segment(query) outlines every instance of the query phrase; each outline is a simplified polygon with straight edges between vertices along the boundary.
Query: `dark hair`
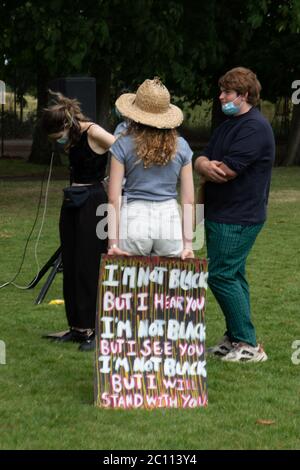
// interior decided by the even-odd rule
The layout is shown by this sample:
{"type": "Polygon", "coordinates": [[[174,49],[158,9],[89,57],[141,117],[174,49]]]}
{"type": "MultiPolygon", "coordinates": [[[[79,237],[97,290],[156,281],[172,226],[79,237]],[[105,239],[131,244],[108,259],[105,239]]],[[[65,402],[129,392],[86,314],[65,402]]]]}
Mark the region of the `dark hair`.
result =
{"type": "Polygon", "coordinates": [[[230,70],[222,76],[219,80],[219,86],[225,89],[230,90],[234,90],[239,94],[244,95],[248,92],[247,102],[255,107],[259,103],[260,97],[261,85],[256,76],[254,72],[249,69],[242,67],[237,67],[230,70]]]}
{"type": "Polygon", "coordinates": [[[81,110],[79,100],[68,98],[60,93],[49,90],[49,94],[51,98],[50,106],[49,106],[43,110],[40,120],[41,127],[48,135],[58,133],[64,131],[64,129],[69,129],[69,140],[70,142],[67,147],[68,148],[79,141],[81,134],[80,122],[88,122],[90,119],[83,114],[81,110]]]}

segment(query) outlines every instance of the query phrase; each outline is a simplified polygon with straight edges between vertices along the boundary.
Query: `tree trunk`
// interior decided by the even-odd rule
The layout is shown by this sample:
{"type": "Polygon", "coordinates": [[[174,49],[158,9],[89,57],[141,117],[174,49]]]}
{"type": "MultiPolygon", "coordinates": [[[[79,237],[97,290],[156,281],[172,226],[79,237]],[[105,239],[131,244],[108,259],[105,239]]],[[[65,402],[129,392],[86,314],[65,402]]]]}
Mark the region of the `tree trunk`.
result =
{"type": "MultiPolygon", "coordinates": [[[[52,148],[52,144],[49,142],[48,137],[37,122],[36,126],[33,133],[33,140],[30,154],[27,160],[32,163],[49,164],[51,158],[52,150],[54,151],[54,157],[53,164],[57,165],[61,165],[61,159],[59,154],[56,148],[52,148]]],[[[48,89],[49,75],[40,67],[38,68],[37,85],[37,116],[39,117],[41,112],[43,108],[47,106],[48,95],[47,90],[48,89]]]]}
{"type": "Polygon", "coordinates": [[[38,70],[37,81],[37,110],[38,114],[43,108],[47,106],[48,94],[47,90],[48,90],[49,74],[39,66],[38,70]]]}
{"type": "Polygon", "coordinates": [[[292,117],[290,130],[288,142],[288,149],[286,159],[280,164],[289,166],[294,165],[300,165],[300,104],[296,105],[293,105],[292,117]]]}
{"type": "Polygon", "coordinates": [[[217,127],[227,119],[226,115],[222,112],[220,101],[217,95],[213,99],[212,111],[211,124],[211,132],[213,132],[216,128],[217,127]]]}
{"type": "Polygon", "coordinates": [[[23,115],[24,103],[23,99],[24,101],[23,93],[20,99],[20,122],[23,123],[23,115]]]}
{"type": "Polygon", "coordinates": [[[14,83],[14,87],[13,91],[14,99],[14,105],[13,112],[14,116],[13,133],[15,139],[16,137],[17,119],[17,83],[16,72],[15,70],[14,83]]]}
{"type": "Polygon", "coordinates": [[[33,135],[33,139],[30,156],[29,155],[28,161],[32,163],[49,164],[51,157],[52,145],[44,131],[42,129],[38,122],[34,129],[33,135]]]}
{"type": "Polygon", "coordinates": [[[96,95],[97,111],[97,122],[105,129],[109,131],[111,126],[110,125],[110,111],[111,105],[110,101],[111,95],[111,72],[110,67],[103,63],[96,66],[92,72],[92,74],[96,79],[96,95]]]}

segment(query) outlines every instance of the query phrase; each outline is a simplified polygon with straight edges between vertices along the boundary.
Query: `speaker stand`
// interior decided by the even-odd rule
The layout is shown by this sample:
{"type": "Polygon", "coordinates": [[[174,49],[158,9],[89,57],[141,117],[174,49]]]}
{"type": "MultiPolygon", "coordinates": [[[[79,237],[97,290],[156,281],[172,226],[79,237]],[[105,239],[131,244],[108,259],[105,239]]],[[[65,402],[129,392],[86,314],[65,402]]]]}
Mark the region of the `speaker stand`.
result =
{"type": "Polygon", "coordinates": [[[34,304],[41,304],[45,297],[54,279],[57,272],[62,271],[62,262],[61,247],[59,247],[53,255],[52,255],[39,272],[37,276],[30,283],[27,288],[30,289],[34,288],[42,278],[49,269],[51,267],[52,267],[51,271],[34,304]]]}

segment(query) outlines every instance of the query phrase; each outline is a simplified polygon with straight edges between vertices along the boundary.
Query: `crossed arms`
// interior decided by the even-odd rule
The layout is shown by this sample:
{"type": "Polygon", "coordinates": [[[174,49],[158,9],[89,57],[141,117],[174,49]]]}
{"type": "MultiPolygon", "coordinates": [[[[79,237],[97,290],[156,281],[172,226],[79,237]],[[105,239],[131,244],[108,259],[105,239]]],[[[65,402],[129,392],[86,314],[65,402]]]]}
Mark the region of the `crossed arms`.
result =
{"type": "Polygon", "coordinates": [[[209,181],[217,183],[225,183],[237,177],[238,174],[227,166],[227,165],[222,162],[215,160],[210,160],[205,156],[199,156],[195,161],[194,167],[197,173],[203,176],[205,181],[209,181]]]}

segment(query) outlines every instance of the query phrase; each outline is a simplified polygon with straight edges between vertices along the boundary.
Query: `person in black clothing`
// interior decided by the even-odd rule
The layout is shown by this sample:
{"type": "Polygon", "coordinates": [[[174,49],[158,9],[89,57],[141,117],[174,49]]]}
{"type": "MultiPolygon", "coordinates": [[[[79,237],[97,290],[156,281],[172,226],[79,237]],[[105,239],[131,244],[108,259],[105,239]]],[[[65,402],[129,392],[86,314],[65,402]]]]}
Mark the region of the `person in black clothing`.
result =
{"type": "Polygon", "coordinates": [[[207,146],[201,154],[195,158],[195,169],[205,181],[204,186],[205,224],[207,251],[209,260],[209,272],[208,283],[225,316],[226,330],[219,344],[208,349],[208,353],[221,357],[225,362],[262,362],[268,359],[262,345],[257,344],[255,328],[252,322],[249,287],[246,276],[246,260],[266,219],[272,167],[275,155],[275,145],[273,132],[270,124],[257,108],[259,102],[261,86],[255,74],[250,70],[243,67],[238,67],[229,71],[219,80],[220,92],[219,98],[222,110],[228,117],[214,132],[207,146]]]}
{"type": "Polygon", "coordinates": [[[107,196],[102,183],[106,170],[108,158],[108,150],[115,140],[114,136],[109,133],[83,115],[78,100],[68,98],[59,93],[50,92],[54,98],[54,103],[43,111],[41,119],[41,126],[51,139],[63,145],[69,156],[71,189],[85,194],[80,196],[79,207],[72,207],[66,197],[62,205],[59,225],[62,251],[63,273],[63,291],[69,331],[56,340],[63,342],[71,341],[81,343],[79,349],[83,351],[93,349],[95,342],[95,321],[99,265],[101,253],[107,252],[107,239],[99,239],[96,233],[96,227],[101,218],[95,216],[98,205],[107,203],[107,196]]]}

